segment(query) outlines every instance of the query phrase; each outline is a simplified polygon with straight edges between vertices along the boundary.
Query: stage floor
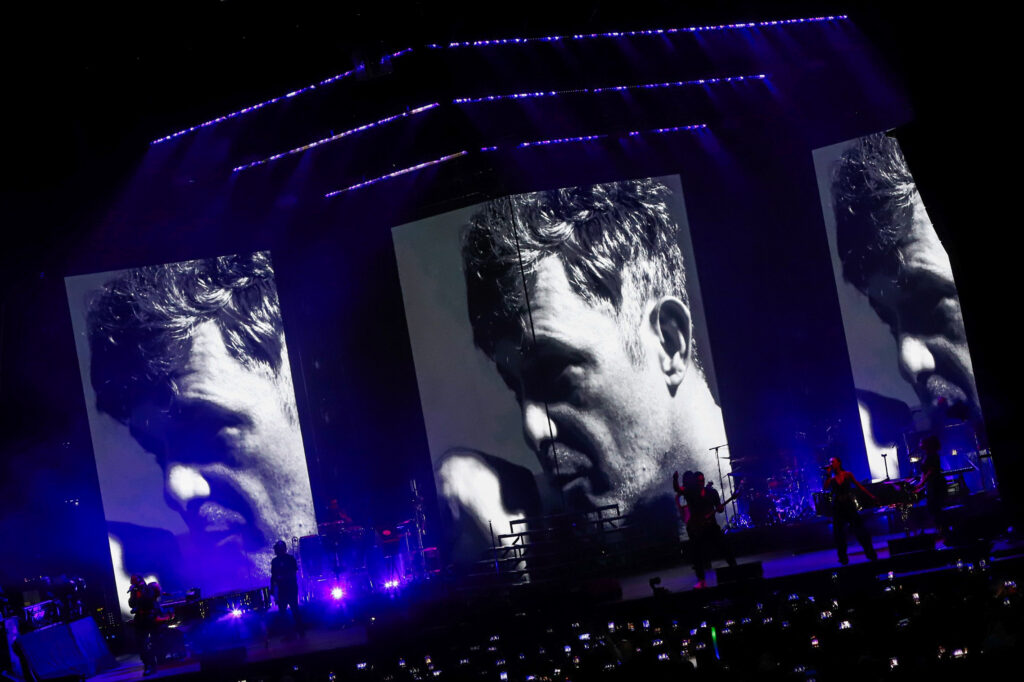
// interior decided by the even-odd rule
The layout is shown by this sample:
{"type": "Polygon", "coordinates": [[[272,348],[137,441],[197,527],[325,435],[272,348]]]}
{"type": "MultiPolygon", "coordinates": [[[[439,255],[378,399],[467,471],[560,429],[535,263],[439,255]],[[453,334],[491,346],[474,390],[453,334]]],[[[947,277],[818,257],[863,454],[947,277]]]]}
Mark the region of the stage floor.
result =
{"type": "MultiPolygon", "coordinates": [[[[351,625],[342,629],[310,629],[304,638],[283,638],[279,636],[248,642],[245,661],[249,663],[358,646],[368,643],[367,631],[360,625],[351,625]]],[[[783,549],[753,554],[743,554],[740,547],[735,547],[739,564],[762,561],[763,577],[767,580],[819,571],[836,570],[841,568],[834,548],[795,552],[783,549]]],[[[676,565],[617,578],[622,590],[621,602],[649,598],[653,594],[649,580],[655,576],[661,579],[660,586],[675,594],[695,590],[696,577],[690,564],[681,562],[676,565]]],[[[141,679],[143,666],[136,654],[119,658],[117,668],[88,679],[101,682],[141,679]]],[[[200,664],[194,657],[180,661],[165,662],[150,679],[158,679],[199,672],[200,664]]],[[[940,569],[953,561],[957,550],[940,547],[927,552],[926,564],[940,569]]],[[[873,545],[881,563],[889,558],[889,541],[906,537],[904,532],[873,536],[873,545]]],[[[849,548],[850,567],[870,563],[859,544],[851,536],[849,548]]],[[[1024,542],[996,540],[993,547],[993,553],[1024,552],[1024,542]]],[[[716,559],[707,573],[707,589],[715,589],[718,584],[716,569],[725,565],[724,560],[716,559]]]]}
{"type": "MultiPolygon", "coordinates": [[[[835,547],[826,549],[798,552],[783,549],[753,554],[742,554],[737,551],[737,559],[740,564],[761,561],[765,580],[818,571],[844,568],[839,562],[835,547]]],[[[672,592],[683,592],[695,589],[697,579],[690,563],[681,563],[675,566],[620,579],[624,601],[652,597],[652,589],[649,582],[652,577],[661,577],[660,586],[672,592]]],[[[873,536],[872,541],[880,562],[890,558],[888,542],[906,537],[904,532],[873,536]]],[[[861,546],[850,534],[848,548],[849,566],[871,563],[861,546]]],[[[1024,542],[997,540],[993,543],[993,553],[1005,552],[1015,549],[1024,553],[1024,542]]],[[[727,565],[723,559],[715,559],[706,576],[706,589],[717,586],[717,573],[715,569],[727,565]]],[[[933,552],[948,553],[956,551],[939,545],[933,552]]],[[[937,558],[935,565],[944,563],[937,558]]],[[[925,534],[934,537],[931,532],[925,534]]]]}

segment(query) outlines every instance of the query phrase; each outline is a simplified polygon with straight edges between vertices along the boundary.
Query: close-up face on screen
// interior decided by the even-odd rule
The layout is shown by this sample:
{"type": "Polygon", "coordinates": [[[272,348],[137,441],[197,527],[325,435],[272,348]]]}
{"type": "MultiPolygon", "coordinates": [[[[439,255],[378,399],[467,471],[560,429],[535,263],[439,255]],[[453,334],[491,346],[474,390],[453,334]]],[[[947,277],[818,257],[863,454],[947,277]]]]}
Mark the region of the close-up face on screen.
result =
{"type": "Polygon", "coordinates": [[[914,448],[917,443],[904,443],[904,434],[927,430],[942,431],[953,450],[973,447],[981,421],[981,412],[961,309],[950,260],[929,217],[897,141],[880,132],[814,151],[814,156],[848,348],[873,477],[898,474],[898,464],[878,460],[878,453],[897,446],[914,448]]]}
{"type": "Polygon", "coordinates": [[[671,499],[673,471],[698,470],[718,473],[710,448],[726,442],[678,177],[625,181],[513,195],[393,229],[393,233],[422,402],[439,495],[459,530],[456,542],[464,542],[474,531],[508,532],[509,520],[541,514],[615,507],[622,514],[646,512],[671,499]]]}
{"type": "Polygon", "coordinates": [[[316,522],[276,284],[269,252],[258,252],[66,278],[114,568],[119,588],[134,573],[154,577],[167,589],[200,587],[205,594],[266,585],[275,541],[315,533],[316,522]]]}

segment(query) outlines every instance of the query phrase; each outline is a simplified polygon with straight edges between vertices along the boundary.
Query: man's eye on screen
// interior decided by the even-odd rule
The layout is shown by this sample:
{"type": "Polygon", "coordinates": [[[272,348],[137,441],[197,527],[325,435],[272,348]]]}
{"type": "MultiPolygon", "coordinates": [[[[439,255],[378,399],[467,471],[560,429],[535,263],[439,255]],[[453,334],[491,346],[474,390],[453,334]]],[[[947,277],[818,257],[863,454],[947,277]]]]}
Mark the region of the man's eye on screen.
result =
{"type": "Polygon", "coordinates": [[[244,428],[247,420],[224,409],[189,408],[176,414],[173,427],[168,440],[172,458],[196,462],[223,460],[229,458],[238,437],[240,428],[244,428]]]}
{"type": "Polygon", "coordinates": [[[932,316],[932,328],[938,333],[948,338],[962,340],[965,336],[962,315],[958,299],[954,298],[945,298],[935,307],[932,316]]]}
{"type": "Polygon", "coordinates": [[[560,402],[572,400],[576,394],[581,371],[579,367],[567,361],[546,361],[530,369],[524,379],[525,389],[528,396],[536,400],[547,402],[560,402]]]}
{"type": "Polygon", "coordinates": [[[910,301],[902,308],[901,315],[902,331],[906,333],[924,336],[942,336],[953,339],[960,339],[963,335],[963,325],[958,301],[954,298],[920,297],[916,300],[910,301]]]}
{"type": "Polygon", "coordinates": [[[174,420],[180,425],[191,429],[197,432],[207,432],[212,433],[228,428],[245,426],[249,421],[245,415],[215,403],[205,402],[180,406],[174,414],[174,420]]]}
{"type": "Polygon", "coordinates": [[[168,449],[169,459],[180,462],[198,464],[228,460],[231,450],[228,444],[214,434],[202,434],[188,433],[172,440],[168,449]]]}

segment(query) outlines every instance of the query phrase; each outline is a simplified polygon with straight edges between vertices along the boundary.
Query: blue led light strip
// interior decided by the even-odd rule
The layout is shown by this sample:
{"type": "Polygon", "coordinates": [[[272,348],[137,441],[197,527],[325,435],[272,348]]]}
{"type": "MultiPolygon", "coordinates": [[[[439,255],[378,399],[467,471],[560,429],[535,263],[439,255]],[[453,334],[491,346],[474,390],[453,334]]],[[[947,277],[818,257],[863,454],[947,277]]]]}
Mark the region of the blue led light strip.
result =
{"type": "Polygon", "coordinates": [[[847,15],[836,15],[778,20],[676,28],[581,34],[520,38],[451,42],[447,44],[429,44],[425,46],[430,49],[441,49],[509,45],[518,45],[539,42],[552,42],[601,38],[618,38],[642,36],[654,36],[752,28],[759,28],[798,24],[829,22],[849,19],[847,15]]]}
{"type": "Polygon", "coordinates": [[[425,168],[429,166],[435,165],[466,155],[468,152],[464,150],[437,159],[419,164],[396,171],[373,179],[358,183],[348,187],[330,192],[325,194],[325,198],[330,198],[346,192],[364,187],[389,179],[425,168]]]}
{"type": "MultiPolygon", "coordinates": [[[[578,142],[584,142],[612,137],[608,134],[596,134],[592,135],[560,138],[522,142],[510,146],[514,148],[524,148],[560,144],[578,142]]],[[[707,129],[708,125],[703,123],[683,126],[668,127],[638,131],[630,131],[619,138],[635,137],[647,134],[659,134],[707,129]]],[[[481,147],[480,152],[489,152],[498,150],[499,146],[491,146],[481,147]]]]}
{"type": "MultiPolygon", "coordinates": [[[[848,14],[778,20],[662,29],[539,37],[453,42],[444,45],[438,44],[428,44],[426,48],[437,49],[522,44],[537,42],[553,42],[567,40],[581,40],[599,38],[622,38],[626,37],[667,35],[751,28],[756,28],[847,20],[848,14]]],[[[268,100],[238,110],[154,140],[149,144],[154,145],[168,141],[203,128],[209,127],[307,92],[351,76],[359,72],[364,67],[358,67],[268,100]]],[[[414,50],[410,47],[395,52],[380,59],[382,64],[392,59],[406,55],[414,50]]]]}
{"type": "Polygon", "coordinates": [[[436,102],[383,118],[374,122],[368,123],[345,131],[269,157],[233,168],[233,172],[238,172],[268,163],[290,155],[297,154],[324,144],[398,120],[416,115],[441,106],[436,102]]]}
{"type": "Polygon", "coordinates": [[[574,137],[560,138],[523,142],[516,145],[519,148],[557,144],[572,142],[582,142],[605,138],[609,136],[608,134],[596,134],[594,135],[580,136],[574,137]]]}
{"type": "MultiPolygon", "coordinates": [[[[637,89],[653,89],[737,82],[766,79],[766,74],[752,74],[748,75],[721,77],[657,83],[550,91],[496,95],[474,98],[457,98],[452,101],[456,104],[468,104],[494,101],[556,96],[571,94],[596,94],[608,92],[619,92],[637,89]]],[[[302,152],[375,127],[440,107],[436,102],[409,111],[386,117],[374,122],[365,124],[326,138],[256,161],[233,168],[233,172],[239,172],[277,160],[286,156],[302,152]]]]}
{"type": "Polygon", "coordinates": [[[459,104],[466,104],[495,101],[523,99],[556,96],[571,94],[596,94],[610,92],[619,92],[640,89],[654,89],[700,85],[706,85],[754,80],[765,80],[765,74],[746,75],[725,77],[717,77],[680,81],[616,86],[516,93],[478,97],[456,98],[452,103],[459,104]]]}
{"type": "MultiPolygon", "coordinates": [[[[306,86],[277,97],[267,100],[188,128],[152,141],[151,145],[159,144],[203,128],[209,127],[237,117],[263,108],[269,105],[292,98],[317,88],[325,86],[358,73],[364,67],[357,68],[332,76],[317,83],[306,86]]],[[[402,56],[412,52],[412,48],[406,48],[385,56],[379,60],[382,64],[394,58],[402,56]]]]}
{"type": "MultiPolygon", "coordinates": [[[[469,154],[465,149],[464,150],[409,167],[337,190],[326,193],[324,198],[330,198],[346,192],[372,185],[376,183],[448,161],[469,154]]],[[[513,146],[517,148],[523,148],[586,141],[608,138],[610,134],[597,134],[592,135],[523,142],[513,146]]],[[[634,137],[647,134],[660,134],[684,131],[703,130],[708,128],[707,124],[698,124],[650,129],[643,131],[631,131],[622,137],[634,137]]],[[[480,147],[480,152],[489,152],[498,150],[499,146],[480,147]]]]}

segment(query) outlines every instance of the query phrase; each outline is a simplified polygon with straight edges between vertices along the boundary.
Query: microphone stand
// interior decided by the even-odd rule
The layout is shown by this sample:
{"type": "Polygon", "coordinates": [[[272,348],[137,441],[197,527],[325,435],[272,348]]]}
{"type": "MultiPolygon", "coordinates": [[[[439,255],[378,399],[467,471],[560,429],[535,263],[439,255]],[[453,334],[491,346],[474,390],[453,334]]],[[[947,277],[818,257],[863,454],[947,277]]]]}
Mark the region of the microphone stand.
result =
{"type": "MultiPolygon", "coordinates": [[[[719,455],[719,450],[724,447],[728,448],[728,444],[722,444],[708,449],[713,452],[714,452],[719,476],[720,488],[723,492],[724,495],[726,490],[724,483],[724,479],[721,466],[721,459],[719,455]]],[[[732,481],[730,479],[729,496],[731,496],[734,492],[732,481]]],[[[728,508],[726,508],[725,515],[726,524],[729,524],[729,519],[728,508]]],[[[735,500],[733,500],[733,514],[735,517],[736,511],[735,504],[735,500]]]]}

